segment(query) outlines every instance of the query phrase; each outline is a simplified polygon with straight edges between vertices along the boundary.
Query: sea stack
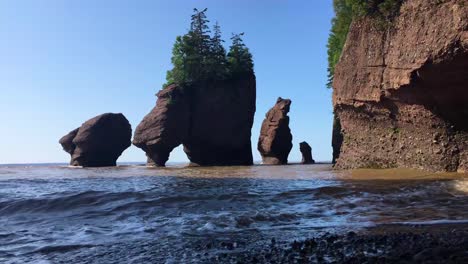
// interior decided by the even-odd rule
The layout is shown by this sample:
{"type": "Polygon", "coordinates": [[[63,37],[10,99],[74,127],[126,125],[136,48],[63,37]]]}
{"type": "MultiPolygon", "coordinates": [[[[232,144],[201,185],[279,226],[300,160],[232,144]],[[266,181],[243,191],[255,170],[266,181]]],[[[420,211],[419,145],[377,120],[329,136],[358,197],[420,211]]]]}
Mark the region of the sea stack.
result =
{"type": "Polygon", "coordinates": [[[300,151],[302,154],[302,164],[314,164],[315,162],[313,158],[312,157],[312,149],[308,143],[304,141],[300,143],[300,151]]]}
{"type": "Polygon", "coordinates": [[[115,166],[118,158],[122,153],[126,149],[131,145],[131,140],[132,130],[130,124],[123,114],[106,113],[95,117],[85,122],[78,128],[70,132],[59,140],[59,142],[65,151],[71,155],[70,165],[74,166],[93,167],[115,166]]]}
{"type": "Polygon", "coordinates": [[[453,0],[444,1],[408,0],[403,2],[399,14],[384,28],[376,26],[375,17],[365,17],[352,22],[341,58],[335,69],[333,84],[333,102],[335,114],[339,123],[335,127],[341,131],[334,131],[335,143],[334,149],[340,149],[336,156],[336,168],[347,169],[364,167],[381,168],[402,167],[423,169],[431,171],[467,171],[468,167],[468,33],[468,6],[465,1],[453,0]]]}
{"type": "Polygon", "coordinates": [[[224,80],[208,80],[176,85],[170,85],[159,92],[156,106],[143,120],[136,129],[134,137],[133,144],[145,151],[148,158],[148,165],[164,166],[172,150],[182,144],[185,152],[192,165],[209,166],[222,165],[253,165],[253,159],[251,145],[251,130],[254,120],[256,97],[256,82],[254,72],[240,74],[224,80]]]}
{"type": "Polygon", "coordinates": [[[258,145],[258,149],[262,157],[263,164],[274,165],[287,164],[288,160],[288,156],[292,148],[292,135],[289,126],[289,116],[287,115],[290,109],[291,100],[279,97],[274,107],[268,111],[262,125],[258,145]]]}
{"type": "Polygon", "coordinates": [[[147,165],[152,166],[164,166],[168,159],[170,152],[188,137],[190,121],[190,105],[188,100],[188,96],[184,93],[184,89],[175,85],[171,85],[157,93],[157,100],[156,105],[149,114],[146,115],[141,123],[136,128],[133,140],[134,145],[144,150],[147,156],[147,165]]]}

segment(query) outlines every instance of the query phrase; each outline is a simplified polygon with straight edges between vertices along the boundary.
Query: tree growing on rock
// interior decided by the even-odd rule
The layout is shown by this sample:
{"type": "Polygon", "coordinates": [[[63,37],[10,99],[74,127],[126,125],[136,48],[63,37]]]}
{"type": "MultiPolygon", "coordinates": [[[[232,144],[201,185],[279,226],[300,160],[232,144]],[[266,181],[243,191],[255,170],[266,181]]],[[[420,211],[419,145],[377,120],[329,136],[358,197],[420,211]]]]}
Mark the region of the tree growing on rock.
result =
{"type": "Polygon", "coordinates": [[[208,60],[211,54],[211,40],[209,26],[207,25],[209,21],[206,16],[207,9],[200,11],[195,8],[194,13],[191,18],[191,26],[188,35],[189,43],[188,41],[189,49],[191,48],[192,52],[188,58],[188,61],[190,66],[189,71],[190,81],[207,78],[206,77],[209,70],[209,64],[208,60]]]}
{"type": "Polygon", "coordinates": [[[221,30],[217,21],[213,28],[213,36],[211,39],[210,48],[208,56],[208,75],[214,78],[219,79],[226,77],[227,71],[227,64],[226,51],[223,45],[224,40],[222,39],[221,30]]]}
{"type": "Polygon", "coordinates": [[[206,15],[207,9],[202,10],[194,9],[194,13],[191,17],[190,29],[188,33],[182,36],[177,37],[172,50],[172,56],[171,61],[174,67],[166,73],[166,83],[163,88],[173,83],[187,83],[210,79],[218,80],[228,78],[241,73],[248,72],[253,72],[253,63],[252,56],[242,39],[243,33],[239,34],[233,34],[231,47],[227,55],[223,43],[221,29],[218,23],[214,24],[212,37],[208,24],[210,23],[206,15]]]}
{"type": "Polygon", "coordinates": [[[249,50],[243,42],[242,37],[244,33],[238,34],[233,34],[231,38],[232,42],[229,52],[227,55],[228,65],[229,72],[233,75],[236,75],[242,73],[249,72],[253,72],[253,63],[252,56],[249,50]]]}

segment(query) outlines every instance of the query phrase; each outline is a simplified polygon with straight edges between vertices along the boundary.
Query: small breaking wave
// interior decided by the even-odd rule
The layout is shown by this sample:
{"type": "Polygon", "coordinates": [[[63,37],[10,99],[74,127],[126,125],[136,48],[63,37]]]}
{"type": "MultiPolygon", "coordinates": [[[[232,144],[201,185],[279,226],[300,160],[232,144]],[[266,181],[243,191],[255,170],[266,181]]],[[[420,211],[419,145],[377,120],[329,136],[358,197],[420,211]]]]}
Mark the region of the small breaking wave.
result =
{"type": "Polygon", "coordinates": [[[391,224],[408,225],[437,225],[456,224],[468,224],[468,219],[459,219],[455,220],[443,219],[438,219],[440,220],[436,220],[416,221],[410,221],[394,222],[391,224]]]}
{"type": "Polygon", "coordinates": [[[85,207],[97,207],[109,203],[121,200],[134,199],[141,199],[144,195],[136,192],[112,193],[97,191],[86,191],[75,194],[62,194],[62,193],[50,195],[54,197],[52,198],[45,197],[32,199],[26,199],[12,200],[0,202],[0,214],[5,215],[9,214],[28,213],[41,213],[67,211],[74,210],[85,207]]]}
{"type": "Polygon", "coordinates": [[[70,251],[77,250],[85,248],[90,248],[95,247],[95,245],[85,244],[72,244],[68,245],[50,245],[38,248],[38,249],[30,253],[50,254],[48,253],[62,253],[70,251]]]}

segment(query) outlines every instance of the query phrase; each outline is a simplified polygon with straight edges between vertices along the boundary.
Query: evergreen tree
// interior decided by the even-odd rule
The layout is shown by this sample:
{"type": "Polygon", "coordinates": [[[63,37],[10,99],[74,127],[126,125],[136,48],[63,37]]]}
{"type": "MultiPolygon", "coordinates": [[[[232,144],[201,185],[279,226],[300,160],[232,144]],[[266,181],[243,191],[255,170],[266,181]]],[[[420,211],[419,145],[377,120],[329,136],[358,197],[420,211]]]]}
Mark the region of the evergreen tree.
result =
{"type": "Polygon", "coordinates": [[[201,11],[194,9],[194,13],[191,17],[191,24],[189,32],[183,36],[178,36],[173,47],[171,61],[173,65],[173,69],[167,72],[166,78],[167,82],[164,86],[174,83],[192,82],[204,78],[207,72],[206,59],[210,52],[210,43],[211,39],[209,34],[210,32],[207,23],[209,22],[206,17],[207,8],[201,11]]]}
{"type": "Polygon", "coordinates": [[[213,37],[211,38],[209,59],[209,68],[208,72],[211,77],[219,79],[225,77],[227,73],[227,66],[226,51],[223,45],[224,40],[222,40],[221,30],[217,21],[213,28],[213,37]]]}
{"type": "Polygon", "coordinates": [[[207,9],[200,11],[194,7],[194,13],[191,18],[191,25],[190,30],[188,34],[188,43],[191,48],[192,53],[188,57],[190,76],[189,81],[203,79],[207,77],[208,69],[208,62],[207,60],[210,53],[211,40],[209,27],[208,26],[209,21],[206,16],[207,9]]]}
{"type": "Polygon", "coordinates": [[[163,87],[178,82],[185,82],[187,77],[186,74],[186,60],[185,43],[182,36],[178,36],[172,50],[172,54],[171,61],[173,65],[173,69],[167,72],[166,77],[166,84],[163,85],[163,87]]]}
{"type": "Polygon", "coordinates": [[[352,5],[348,4],[348,0],[334,0],[333,5],[335,13],[335,16],[332,20],[332,26],[327,46],[328,50],[328,81],[327,86],[331,88],[334,73],[334,69],[341,55],[343,47],[345,43],[349,29],[353,16],[352,5]]]}
{"type": "Polygon", "coordinates": [[[167,82],[164,87],[170,84],[175,83],[179,84],[187,82],[194,82],[209,79],[223,79],[232,75],[245,72],[253,72],[253,65],[252,56],[241,38],[243,34],[234,34],[232,38],[232,44],[227,55],[223,43],[220,26],[217,22],[213,28],[213,37],[210,36],[210,30],[208,26],[209,21],[206,16],[207,9],[200,11],[194,8],[194,13],[191,17],[190,29],[188,33],[182,36],[177,37],[173,47],[171,61],[174,67],[167,73],[166,78],[167,82]]]}
{"type": "Polygon", "coordinates": [[[242,37],[244,33],[234,34],[231,36],[232,44],[229,51],[227,55],[228,64],[228,68],[231,75],[236,75],[240,73],[253,72],[253,63],[252,56],[248,49],[243,42],[242,37]]]}

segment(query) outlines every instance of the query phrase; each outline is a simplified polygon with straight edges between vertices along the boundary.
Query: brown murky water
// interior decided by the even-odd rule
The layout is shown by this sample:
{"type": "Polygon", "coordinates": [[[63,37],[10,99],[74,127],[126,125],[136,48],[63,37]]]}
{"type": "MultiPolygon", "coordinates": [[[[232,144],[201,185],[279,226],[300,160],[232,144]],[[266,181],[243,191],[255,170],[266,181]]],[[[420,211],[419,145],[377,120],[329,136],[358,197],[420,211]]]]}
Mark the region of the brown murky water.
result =
{"type": "Polygon", "coordinates": [[[337,232],[383,225],[430,225],[468,222],[468,174],[438,174],[408,170],[374,170],[332,171],[330,164],[312,165],[189,168],[178,165],[167,168],[147,168],[143,166],[123,166],[115,168],[80,169],[63,166],[0,166],[0,263],[30,263],[81,262],[85,263],[108,262],[162,263],[202,262],[208,254],[219,252],[219,248],[211,248],[210,243],[229,243],[231,250],[252,250],[274,239],[284,241],[306,238],[318,233],[328,231],[337,232]]]}

